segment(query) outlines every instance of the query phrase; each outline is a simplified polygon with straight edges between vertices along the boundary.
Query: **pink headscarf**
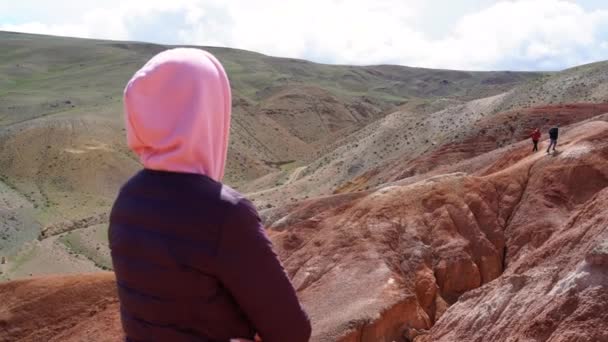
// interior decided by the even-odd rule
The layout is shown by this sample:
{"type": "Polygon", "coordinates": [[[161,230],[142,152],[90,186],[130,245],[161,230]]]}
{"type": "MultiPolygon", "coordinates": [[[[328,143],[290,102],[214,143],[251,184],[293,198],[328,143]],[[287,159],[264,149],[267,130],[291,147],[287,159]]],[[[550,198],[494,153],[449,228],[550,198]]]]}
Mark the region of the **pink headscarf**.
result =
{"type": "Polygon", "coordinates": [[[138,155],[145,168],[156,170],[203,174],[217,181],[223,178],[227,153],[231,112],[231,92],[228,78],[220,62],[208,52],[199,49],[187,48],[176,48],[159,53],[144,65],[129,81],[124,92],[124,104],[125,108],[128,146],[138,155]]]}

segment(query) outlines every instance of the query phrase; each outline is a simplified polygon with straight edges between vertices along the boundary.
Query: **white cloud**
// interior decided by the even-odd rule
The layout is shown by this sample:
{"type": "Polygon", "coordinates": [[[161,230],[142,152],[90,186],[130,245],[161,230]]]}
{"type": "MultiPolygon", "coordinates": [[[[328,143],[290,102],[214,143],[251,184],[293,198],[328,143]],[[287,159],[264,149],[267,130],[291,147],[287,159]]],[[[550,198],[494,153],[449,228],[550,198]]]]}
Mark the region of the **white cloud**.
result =
{"type": "Polygon", "coordinates": [[[432,6],[425,0],[321,0],[295,1],[271,0],[260,1],[228,0],[110,0],[94,6],[89,4],[83,15],[70,14],[51,22],[40,20],[16,24],[0,24],[0,29],[86,37],[155,41],[166,43],[226,46],[257,51],[278,56],[306,58],[321,62],[349,64],[374,64],[385,63],[456,69],[556,69],[600,59],[608,59],[608,10],[586,9],[570,0],[485,1],[486,6],[457,18],[439,35],[426,33],[436,17],[447,18],[442,14],[456,7],[456,2],[434,1],[432,6]]]}
{"type": "Polygon", "coordinates": [[[582,8],[571,2],[552,0],[532,1],[502,2],[484,10],[464,17],[458,22],[449,39],[437,42],[437,50],[459,51],[456,55],[452,54],[451,59],[437,56],[431,57],[431,64],[456,64],[466,68],[477,65],[488,66],[498,66],[516,63],[533,63],[548,60],[557,64],[567,62],[571,58],[583,63],[589,57],[604,58],[608,57],[608,51],[600,49],[601,38],[608,39],[597,34],[608,27],[608,11],[585,12],[582,8]]]}

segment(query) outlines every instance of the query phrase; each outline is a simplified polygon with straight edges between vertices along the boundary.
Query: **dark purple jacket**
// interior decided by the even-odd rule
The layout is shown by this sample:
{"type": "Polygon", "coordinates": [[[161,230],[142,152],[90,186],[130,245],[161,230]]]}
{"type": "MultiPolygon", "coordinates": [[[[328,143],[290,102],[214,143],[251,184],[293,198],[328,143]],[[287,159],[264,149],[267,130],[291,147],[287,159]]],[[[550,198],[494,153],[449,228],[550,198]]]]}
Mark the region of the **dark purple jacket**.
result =
{"type": "Polygon", "coordinates": [[[264,342],[288,342],[308,341],[311,331],[310,323],[297,298],[295,292],[266,235],[254,206],[235,191],[202,175],[143,170],[134,176],[122,189],[113,207],[110,219],[109,239],[121,307],[121,319],[127,339],[133,341],[227,341],[231,338],[253,338],[257,332],[264,342]]]}

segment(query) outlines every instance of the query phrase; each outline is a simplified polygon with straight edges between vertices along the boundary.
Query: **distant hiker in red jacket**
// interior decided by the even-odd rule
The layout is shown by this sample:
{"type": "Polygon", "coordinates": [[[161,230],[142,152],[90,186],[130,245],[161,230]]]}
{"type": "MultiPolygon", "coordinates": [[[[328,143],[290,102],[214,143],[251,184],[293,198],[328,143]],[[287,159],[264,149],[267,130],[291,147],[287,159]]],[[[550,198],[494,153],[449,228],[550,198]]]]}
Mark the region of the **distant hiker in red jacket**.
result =
{"type": "Polygon", "coordinates": [[[128,341],[204,341],[261,340],[265,342],[307,342],[311,334],[311,324],[299,302],[292,284],[273,250],[254,205],[237,192],[222,184],[228,146],[231,111],[231,92],[228,78],[220,62],[210,54],[200,49],[181,48],[165,51],[155,56],[134,75],[125,88],[124,97],[128,145],[139,157],[144,167],[123,186],[115,202],[110,216],[109,239],[120,304],[122,326],[128,341]]]}
{"type": "Polygon", "coordinates": [[[540,139],[541,135],[540,129],[538,128],[536,128],[530,135],[529,137],[531,137],[533,144],[533,152],[539,151],[538,150],[538,143],[540,139]]]}

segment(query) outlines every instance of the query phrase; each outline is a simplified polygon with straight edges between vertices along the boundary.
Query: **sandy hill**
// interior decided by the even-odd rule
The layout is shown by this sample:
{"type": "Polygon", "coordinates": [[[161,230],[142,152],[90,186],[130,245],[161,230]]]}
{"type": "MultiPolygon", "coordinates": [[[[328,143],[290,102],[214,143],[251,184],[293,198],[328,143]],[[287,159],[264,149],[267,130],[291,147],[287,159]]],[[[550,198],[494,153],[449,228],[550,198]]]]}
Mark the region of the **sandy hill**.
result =
{"type": "MultiPolygon", "coordinates": [[[[153,44],[91,40],[0,32],[0,202],[0,256],[8,256],[12,265],[0,277],[26,276],[40,272],[91,271],[108,265],[107,253],[98,252],[105,241],[103,230],[104,218],[119,186],[141,166],[125,146],[121,96],[122,90],[129,77],[154,54],[169,47],[153,44]],[[60,232],[88,228],[65,236],[55,236],[60,232]],[[84,253],[89,256],[81,260],[73,257],[84,253]]],[[[319,155],[337,147],[344,138],[388,114],[394,108],[408,108],[419,113],[502,92],[543,75],[534,73],[492,72],[468,72],[387,66],[356,67],[323,65],[300,60],[276,58],[246,51],[221,48],[207,48],[221,59],[230,76],[234,95],[234,112],[226,182],[238,188],[260,190],[296,178],[298,170],[319,155]]]]}
{"type": "MultiPolygon", "coordinates": [[[[221,48],[207,48],[221,59],[229,74],[234,91],[235,124],[231,150],[230,181],[235,182],[253,178],[269,171],[275,163],[305,160],[316,148],[310,144],[323,140],[332,141],[344,130],[349,132],[381,117],[393,106],[409,104],[420,108],[443,100],[464,101],[503,92],[540,75],[536,73],[491,72],[468,72],[411,68],[396,66],[377,66],[363,67],[322,65],[300,60],[276,58],[246,51],[221,48]]],[[[154,54],[169,47],[161,45],[75,39],[2,32],[0,38],[2,45],[0,68],[2,90],[0,94],[1,126],[7,126],[41,117],[80,117],[85,114],[119,123],[121,115],[121,95],[124,85],[133,72],[154,54]]]]}
{"type": "MultiPolygon", "coordinates": [[[[608,213],[605,208],[608,190],[608,115],[601,115],[565,127],[558,153],[530,153],[527,142],[520,142],[462,161],[471,172],[454,172],[463,166],[449,164],[441,175],[430,175],[419,181],[405,179],[368,191],[333,195],[289,205],[269,219],[271,238],[313,321],[313,341],[482,341],[486,340],[603,341],[608,338],[608,213]]],[[[1,323],[0,339],[32,341],[37,340],[119,340],[120,330],[112,274],[99,274],[22,280],[0,284],[0,301],[8,304],[0,308],[1,323]]]]}

